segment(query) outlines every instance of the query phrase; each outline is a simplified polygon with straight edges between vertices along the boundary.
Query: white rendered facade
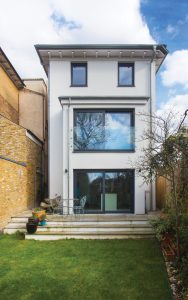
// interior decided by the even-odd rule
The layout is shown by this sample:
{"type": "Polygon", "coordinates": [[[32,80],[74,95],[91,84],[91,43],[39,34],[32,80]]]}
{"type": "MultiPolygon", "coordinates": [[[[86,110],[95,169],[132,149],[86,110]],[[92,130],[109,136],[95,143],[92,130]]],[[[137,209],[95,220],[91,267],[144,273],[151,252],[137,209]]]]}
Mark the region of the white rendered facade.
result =
{"type": "MultiPolygon", "coordinates": [[[[73,199],[75,195],[74,173],[78,170],[94,170],[108,172],[128,170],[133,170],[135,167],[135,163],[140,155],[145,142],[141,137],[146,126],[151,125],[143,121],[143,117],[139,114],[152,114],[155,109],[155,79],[156,73],[167,53],[166,49],[163,45],[155,46],[149,46],[145,45],[137,46],[116,45],[106,46],[102,45],[78,46],[50,46],[37,45],[36,48],[49,78],[49,191],[49,195],[52,199],[56,194],[61,195],[63,199],[73,199]],[[75,110],[82,110],[95,111],[100,110],[121,111],[132,110],[134,115],[135,143],[134,151],[74,151],[74,118],[75,110]],[[83,62],[87,64],[87,86],[71,86],[71,63],[83,62]],[[134,63],[134,84],[131,86],[118,86],[118,62],[134,63]]],[[[155,185],[145,185],[142,178],[135,171],[134,175],[133,194],[134,195],[132,201],[134,201],[132,213],[137,214],[143,214],[148,210],[155,210],[155,185]]],[[[101,209],[101,212],[106,212],[101,209]]]]}

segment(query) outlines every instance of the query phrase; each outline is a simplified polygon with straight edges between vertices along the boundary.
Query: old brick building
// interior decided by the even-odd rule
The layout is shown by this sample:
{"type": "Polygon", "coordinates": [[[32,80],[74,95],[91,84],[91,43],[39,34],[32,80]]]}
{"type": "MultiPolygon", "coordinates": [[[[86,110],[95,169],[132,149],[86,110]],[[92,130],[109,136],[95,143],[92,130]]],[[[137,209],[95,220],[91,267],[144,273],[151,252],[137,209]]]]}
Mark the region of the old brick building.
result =
{"type": "Polygon", "coordinates": [[[47,173],[47,133],[46,85],[42,79],[31,79],[23,81],[19,76],[5,54],[0,48],[0,138],[0,228],[4,227],[11,216],[16,213],[38,205],[44,193],[44,187],[46,183],[47,173]]]}

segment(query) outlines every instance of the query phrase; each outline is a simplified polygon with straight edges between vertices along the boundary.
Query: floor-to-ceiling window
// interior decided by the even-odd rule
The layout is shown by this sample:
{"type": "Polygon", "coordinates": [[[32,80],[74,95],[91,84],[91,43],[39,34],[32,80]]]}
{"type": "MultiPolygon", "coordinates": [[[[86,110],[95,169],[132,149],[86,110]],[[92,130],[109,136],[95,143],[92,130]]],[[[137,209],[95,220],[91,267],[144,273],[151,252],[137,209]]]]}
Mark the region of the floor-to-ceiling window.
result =
{"type": "Polygon", "coordinates": [[[74,170],[74,197],[80,199],[85,196],[87,198],[85,206],[85,211],[93,213],[118,212],[123,212],[134,213],[134,170],[74,170]]]}

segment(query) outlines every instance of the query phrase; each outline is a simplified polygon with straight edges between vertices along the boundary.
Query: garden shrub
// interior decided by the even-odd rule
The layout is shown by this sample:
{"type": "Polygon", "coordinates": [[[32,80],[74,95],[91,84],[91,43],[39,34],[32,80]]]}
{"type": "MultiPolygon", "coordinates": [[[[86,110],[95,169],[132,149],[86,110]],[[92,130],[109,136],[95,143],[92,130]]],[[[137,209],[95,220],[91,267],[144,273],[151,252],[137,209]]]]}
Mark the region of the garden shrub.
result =
{"type": "Polygon", "coordinates": [[[174,228],[175,223],[175,219],[173,215],[171,214],[167,215],[162,215],[158,218],[153,220],[150,222],[155,231],[156,236],[159,241],[161,241],[163,239],[164,235],[168,234],[171,235],[175,233],[174,228]]]}

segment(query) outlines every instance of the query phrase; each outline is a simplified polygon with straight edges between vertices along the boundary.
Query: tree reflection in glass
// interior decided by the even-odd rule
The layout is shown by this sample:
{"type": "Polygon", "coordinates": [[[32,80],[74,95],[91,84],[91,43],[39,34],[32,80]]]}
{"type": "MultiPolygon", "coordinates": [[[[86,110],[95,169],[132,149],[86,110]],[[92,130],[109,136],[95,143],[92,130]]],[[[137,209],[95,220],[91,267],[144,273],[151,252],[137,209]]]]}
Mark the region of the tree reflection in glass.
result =
{"type": "Polygon", "coordinates": [[[91,112],[81,111],[76,111],[75,116],[74,140],[74,150],[83,150],[81,151],[91,150],[95,151],[96,150],[134,150],[134,133],[133,116],[133,112],[127,111],[116,112],[106,111],[91,112]]]}

